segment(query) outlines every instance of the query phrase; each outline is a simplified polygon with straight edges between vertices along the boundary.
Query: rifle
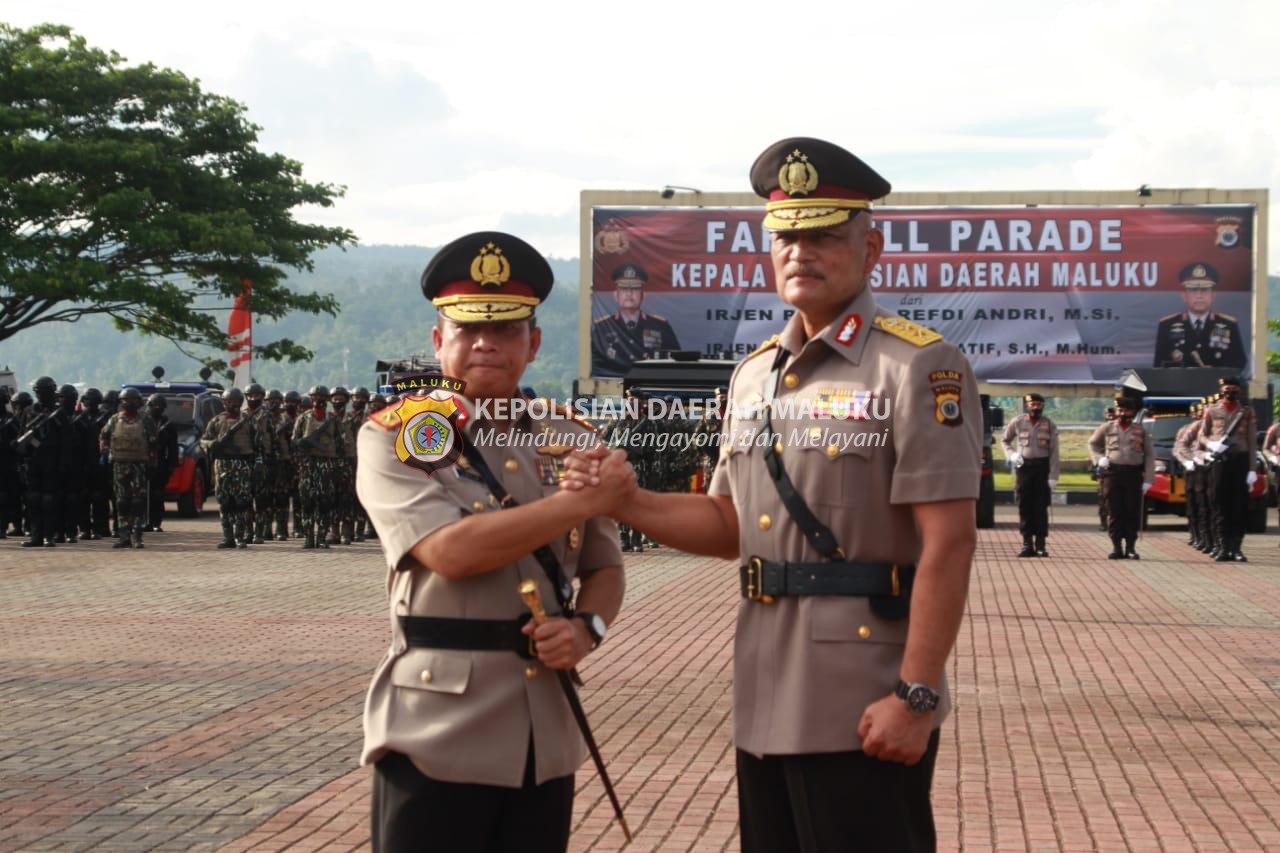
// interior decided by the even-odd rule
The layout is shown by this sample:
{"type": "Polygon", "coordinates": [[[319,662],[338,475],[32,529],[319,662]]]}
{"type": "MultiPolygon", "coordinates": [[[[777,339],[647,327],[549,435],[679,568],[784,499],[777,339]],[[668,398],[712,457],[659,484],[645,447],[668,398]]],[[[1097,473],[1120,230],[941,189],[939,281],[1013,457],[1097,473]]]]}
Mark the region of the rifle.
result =
{"type": "Polygon", "coordinates": [[[221,450],[230,440],[248,421],[247,416],[242,415],[236,422],[227,432],[211,441],[208,446],[209,454],[215,458],[219,455],[221,450]]]}
{"type": "Polygon", "coordinates": [[[305,452],[309,452],[319,447],[319,435],[326,430],[332,432],[332,425],[335,419],[331,417],[326,417],[324,424],[318,430],[300,437],[293,442],[295,447],[305,452]]]}
{"type": "Polygon", "coordinates": [[[27,451],[39,448],[44,438],[44,427],[52,416],[52,413],[42,412],[33,418],[27,430],[16,439],[14,446],[17,453],[25,455],[27,451]]]}
{"type": "Polygon", "coordinates": [[[1245,408],[1242,403],[1239,409],[1229,423],[1221,440],[1222,448],[1216,451],[1211,451],[1209,459],[1210,464],[1219,461],[1226,452],[1232,441],[1232,434],[1245,414],[1245,408]]]}

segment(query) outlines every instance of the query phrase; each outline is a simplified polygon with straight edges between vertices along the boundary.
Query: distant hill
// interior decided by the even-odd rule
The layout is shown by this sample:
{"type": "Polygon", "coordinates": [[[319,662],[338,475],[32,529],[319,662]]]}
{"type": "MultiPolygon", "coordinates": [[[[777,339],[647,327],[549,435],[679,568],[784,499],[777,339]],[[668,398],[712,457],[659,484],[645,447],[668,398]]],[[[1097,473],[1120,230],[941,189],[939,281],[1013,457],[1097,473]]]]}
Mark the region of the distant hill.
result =
{"type": "MultiPolygon", "coordinates": [[[[436,315],[419,291],[418,278],[436,249],[411,246],[358,246],[345,251],[329,249],[316,253],[314,272],[292,276],[291,282],[298,290],[334,293],[342,304],[338,318],[293,315],[277,323],[259,321],[254,334],[260,341],[288,336],[315,351],[315,360],[305,364],[280,364],[257,360],[254,378],[269,388],[304,390],[314,383],[372,386],[375,360],[431,353],[430,330],[436,315]]],[[[0,344],[0,367],[10,366],[22,388],[41,375],[49,375],[59,382],[81,382],[104,389],[132,380],[148,379],[153,365],[164,365],[168,379],[195,378],[200,363],[165,341],[116,332],[104,318],[90,318],[80,322],[39,327],[0,344]]],[[[543,334],[542,350],[524,380],[540,394],[562,399],[568,396],[577,373],[579,264],[576,259],[551,259],[556,285],[549,300],[538,312],[543,334]]],[[[1280,276],[1268,277],[1269,301],[1273,315],[1280,315],[1280,276]]],[[[1270,336],[1269,350],[1280,351],[1280,337],[1270,336]]]]}
{"type": "MultiPolygon", "coordinates": [[[[314,361],[303,364],[284,364],[255,360],[254,378],[269,388],[306,390],[313,383],[373,386],[375,360],[432,353],[431,332],[436,310],[421,295],[418,278],[437,249],[411,246],[359,246],[348,250],[326,249],[314,255],[315,271],[290,277],[294,289],[335,294],[342,306],[337,318],[296,314],[277,322],[260,321],[255,324],[254,337],[262,341],[289,337],[315,351],[314,361]]],[[[50,375],[58,382],[82,382],[105,390],[126,381],[149,378],[154,365],[164,365],[167,379],[196,378],[201,363],[164,340],[117,332],[105,318],[92,317],[73,324],[52,324],[33,329],[0,343],[0,366],[9,365],[23,388],[40,375],[50,375]]],[[[569,394],[577,366],[578,260],[551,260],[557,286],[538,314],[543,333],[542,351],[524,378],[538,393],[559,398],[569,394]]]]}

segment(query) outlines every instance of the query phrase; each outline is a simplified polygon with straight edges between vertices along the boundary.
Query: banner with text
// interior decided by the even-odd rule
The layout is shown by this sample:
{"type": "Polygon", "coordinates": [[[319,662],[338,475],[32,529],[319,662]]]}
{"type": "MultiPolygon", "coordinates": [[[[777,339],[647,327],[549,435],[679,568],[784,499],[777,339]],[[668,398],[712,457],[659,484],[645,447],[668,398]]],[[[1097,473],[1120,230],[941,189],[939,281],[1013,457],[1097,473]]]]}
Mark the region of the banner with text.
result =
{"type": "MultiPolygon", "coordinates": [[[[967,353],[979,380],[991,382],[1112,383],[1123,368],[1150,366],[1230,367],[1251,376],[1254,206],[1225,206],[949,208],[879,208],[873,213],[886,245],[870,283],[881,308],[934,329],[967,353]]],[[[775,293],[767,232],[759,208],[598,208],[593,208],[592,310],[592,377],[620,377],[634,360],[674,349],[695,350],[709,357],[740,358],[781,329],[793,312],[775,293]]]]}

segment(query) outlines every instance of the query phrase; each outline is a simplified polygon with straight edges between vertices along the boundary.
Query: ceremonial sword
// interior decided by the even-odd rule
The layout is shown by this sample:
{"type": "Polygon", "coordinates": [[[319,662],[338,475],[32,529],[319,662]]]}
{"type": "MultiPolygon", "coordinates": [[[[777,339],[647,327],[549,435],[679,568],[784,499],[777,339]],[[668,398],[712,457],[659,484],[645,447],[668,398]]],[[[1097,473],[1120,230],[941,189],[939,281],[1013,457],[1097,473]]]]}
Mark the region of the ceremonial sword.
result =
{"type": "MultiPolygon", "coordinates": [[[[600,752],[591,730],[582,705],[571,678],[569,670],[555,669],[564,694],[586,744],[627,842],[631,842],[632,838],[619,801],[606,769],[600,752]]],[[[519,586],[519,594],[530,611],[535,625],[540,625],[546,621],[547,615],[542,605],[536,581],[524,579],[519,586]]]]}

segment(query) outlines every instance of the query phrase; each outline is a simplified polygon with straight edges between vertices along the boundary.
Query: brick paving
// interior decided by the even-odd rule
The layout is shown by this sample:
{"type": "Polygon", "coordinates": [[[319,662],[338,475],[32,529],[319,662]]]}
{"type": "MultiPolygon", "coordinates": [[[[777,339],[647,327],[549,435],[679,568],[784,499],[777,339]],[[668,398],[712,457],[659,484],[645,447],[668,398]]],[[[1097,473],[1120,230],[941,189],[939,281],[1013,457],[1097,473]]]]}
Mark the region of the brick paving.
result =
{"type": "MultiPolygon", "coordinates": [[[[0,540],[0,850],[366,850],[369,773],[356,765],[362,692],[387,640],[380,554],[374,542],[312,553],[292,542],[217,552],[215,519],[173,520],[140,551],[114,551],[101,541],[30,551],[0,540]]],[[[1186,547],[1173,525],[1149,532],[1138,545],[1142,561],[1107,561],[1108,544],[1089,507],[1056,507],[1049,559],[1019,560],[1011,508],[1000,507],[997,530],[981,531],[969,607],[951,669],[958,709],[946,723],[934,794],[942,850],[1280,850],[1280,535],[1247,537],[1247,564],[1216,564],[1186,547]]],[[[736,577],[729,563],[659,549],[629,556],[627,606],[605,645],[583,665],[584,700],[636,839],[628,851],[733,851],[738,847],[731,743],[730,665],[736,577]]],[[[572,851],[618,851],[624,841],[590,763],[579,772],[572,851]]]]}

